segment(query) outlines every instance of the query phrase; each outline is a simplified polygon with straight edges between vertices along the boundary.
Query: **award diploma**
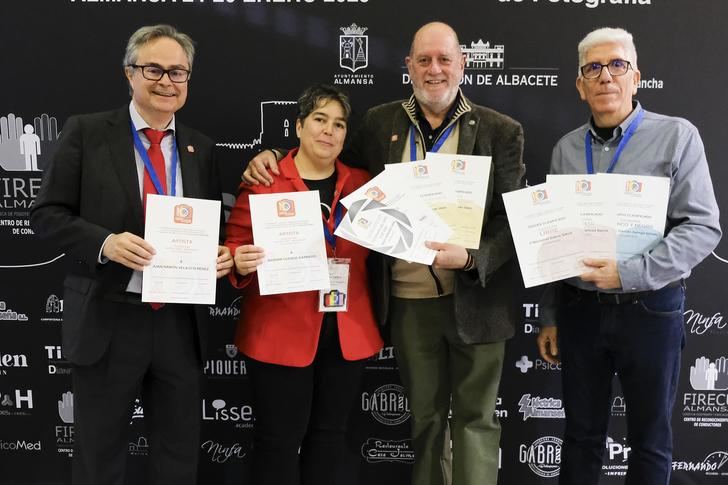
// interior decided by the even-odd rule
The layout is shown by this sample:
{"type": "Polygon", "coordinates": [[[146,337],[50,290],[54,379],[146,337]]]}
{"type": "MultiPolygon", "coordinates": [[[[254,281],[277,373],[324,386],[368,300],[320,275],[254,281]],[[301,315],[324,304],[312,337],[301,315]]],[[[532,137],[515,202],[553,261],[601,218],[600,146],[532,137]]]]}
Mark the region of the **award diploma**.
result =
{"type": "Polygon", "coordinates": [[[155,248],[156,252],[150,265],[145,268],[142,275],[142,302],[209,304],[214,304],[216,291],[216,262],[219,239],[220,209],[220,201],[164,196],[151,194],[147,196],[146,207],[145,240],[155,248]]]}
{"type": "Polygon", "coordinates": [[[582,240],[578,218],[569,198],[557,193],[546,183],[503,194],[503,197],[524,283],[526,288],[582,274],[588,269],[581,263],[583,257],[582,240]]]}
{"type": "Polygon", "coordinates": [[[249,202],[254,244],[263,248],[265,252],[265,260],[257,269],[257,274],[260,294],[265,295],[326,289],[330,288],[328,266],[319,195],[318,191],[249,195],[249,202]]]}

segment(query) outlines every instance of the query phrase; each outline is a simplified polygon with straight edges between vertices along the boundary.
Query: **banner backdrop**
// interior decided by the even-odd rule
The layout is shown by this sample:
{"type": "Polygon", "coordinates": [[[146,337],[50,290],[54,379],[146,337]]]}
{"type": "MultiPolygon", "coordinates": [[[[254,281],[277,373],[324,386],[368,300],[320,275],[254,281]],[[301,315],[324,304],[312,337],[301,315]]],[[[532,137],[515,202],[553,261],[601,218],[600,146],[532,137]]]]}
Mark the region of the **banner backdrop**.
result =
{"type": "MultiPolygon", "coordinates": [[[[574,84],[577,71],[576,43],[589,31],[599,26],[622,26],[635,34],[642,77],[638,98],[648,110],[687,118],[698,127],[705,144],[719,204],[728,213],[724,187],[728,180],[728,165],[721,160],[728,151],[723,118],[728,112],[728,29],[728,3],[720,0],[261,0],[4,0],[0,5],[0,39],[3,59],[0,80],[0,484],[68,484],[74,436],[70,371],[60,346],[66,257],[36,237],[27,218],[67,117],[73,114],[109,110],[129,103],[121,62],[127,38],[141,24],[171,23],[196,40],[198,48],[188,101],[178,118],[216,139],[223,170],[224,206],[230,210],[244,164],[262,147],[295,145],[295,99],[305,86],[323,81],[348,89],[355,105],[351,130],[366,107],[410,95],[404,60],[414,30],[426,21],[443,20],[456,28],[468,60],[461,89],[474,101],[510,115],[523,123],[526,137],[525,159],[529,184],[544,182],[552,147],[561,136],[586,121],[589,109],[579,100],[574,84]]],[[[681,379],[674,414],[674,485],[720,484],[728,482],[728,329],[725,281],[728,274],[728,243],[724,241],[695,271],[689,282],[681,379]],[[720,373],[712,387],[705,373],[712,363],[720,373]]],[[[563,414],[559,369],[540,360],[535,344],[538,292],[514,288],[523,315],[519,330],[508,345],[497,411],[503,426],[500,484],[555,484],[559,473],[563,414]]],[[[241,298],[222,281],[215,306],[208,307],[212,338],[202,401],[201,484],[248,484],[249,454],[256,410],[250,396],[247,363],[231,343],[241,298]]],[[[400,485],[408,483],[413,455],[409,437],[410,413],[389,345],[368,363],[348,435],[350,484],[400,485]]],[[[602,484],[622,483],[630,450],[626,440],[625,401],[615,383],[609,437],[605,445],[602,484]]],[[[138,402],[128,428],[130,484],[143,484],[148,452],[143,402],[138,402]]]]}

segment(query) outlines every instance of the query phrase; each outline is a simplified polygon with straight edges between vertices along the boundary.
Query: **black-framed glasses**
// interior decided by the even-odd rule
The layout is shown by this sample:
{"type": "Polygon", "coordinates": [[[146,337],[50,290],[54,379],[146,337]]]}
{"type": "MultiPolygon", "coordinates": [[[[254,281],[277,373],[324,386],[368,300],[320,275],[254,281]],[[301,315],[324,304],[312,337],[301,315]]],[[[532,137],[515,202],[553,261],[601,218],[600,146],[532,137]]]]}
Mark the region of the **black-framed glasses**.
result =
{"type": "Polygon", "coordinates": [[[592,63],[588,63],[580,67],[580,71],[583,77],[587,79],[594,79],[600,77],[602,71],[605,66],[611,76],[618,76],[625,75],[631,67],[631,62],[621,59],[615,59],[606,64],[601,64],[597,62],[592,63]]]}
{"type": "Polygon", "coordinates": [[[140,69],[144,78],[151,81],[160,81],[164,75],[167,74],[170,80],[175,83],[184,83],[188,81],[191,71],[182,68],[164,69],[156,65],[142,65],[130,64],[129,67],[140,69]]]}

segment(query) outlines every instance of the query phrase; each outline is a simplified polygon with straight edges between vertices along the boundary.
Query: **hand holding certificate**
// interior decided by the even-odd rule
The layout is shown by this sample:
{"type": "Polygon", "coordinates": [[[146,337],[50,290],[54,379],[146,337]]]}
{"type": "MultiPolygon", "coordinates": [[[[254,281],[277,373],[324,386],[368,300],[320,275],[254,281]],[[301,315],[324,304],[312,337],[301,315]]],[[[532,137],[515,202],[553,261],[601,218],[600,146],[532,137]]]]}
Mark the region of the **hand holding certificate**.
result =
{"type": "Polygon", "coordinates": [[[319,195],[318,191],[250,195],[249,200],[254,244],[263,248],[266,254],[265,261],[257,267],[257,271],[260,295],[264,295],[326,289],[330,287],[327,258],[323,230],[319,195]]]}
{"type": "Polygon", "coordinates": [[[220,212],[220,201],[215,201],[189,198],[163,196],[150,194],[147,198],[146,209],[145,240],[157,250],[151,264],[143,271],[142,288],[142,302],[174,303],[214,304],[216,288],[216,260],[218,247],[220,212]]]}

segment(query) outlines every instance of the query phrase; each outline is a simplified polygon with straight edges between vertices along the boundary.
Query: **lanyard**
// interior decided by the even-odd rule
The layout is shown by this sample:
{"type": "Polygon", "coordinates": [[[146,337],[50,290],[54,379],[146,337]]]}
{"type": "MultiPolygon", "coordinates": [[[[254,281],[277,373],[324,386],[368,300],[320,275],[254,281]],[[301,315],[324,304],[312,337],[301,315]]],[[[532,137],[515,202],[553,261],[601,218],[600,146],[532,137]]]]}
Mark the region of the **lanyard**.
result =
{"type": "Polygon", "coordinates": [[[323,225],[324,231],[324,235],[327,241],[331,247],[335,250],[336,242],[336,238],[333,233],[343,219],[343,205],[339,203],[336,207],[334,214],[334,223],[333,230],[329,226],[329,225],[325,220],[323,225]]]}
{"type": "MultiPolygon", "coordinates": [[[[434,153],[438,152],[453,130],[456,123],[457,122],[453,122],[438,138],[430,151],[434,153]]],[[[413,124],[410,131],[410,157],[411,161],[417,160],[417,152],[415,138],[415,134],[416,128],[413,124]]]]}
{"type": "MultiPolygon", "coordinates": [[[[641,109],[627,128],[624,133],[606,173],[612,173],[622,152],[644,117],[644,110],[641,109]]],[[[587,173],[591,174],[595,173],[593,165],[592,144],[592,139],[591,130],[587,129],[585,137],[585,149],[587,173]]]]}
{"type": "MultiPolygon", "coordinates": [[[[131,129],[135,147],[142,160],[149,175],[158,194],[162,195],[166,195],[163,189],[146,150],[132,121],[131,124],[131,129]]],[[[169,195],[174,196],[176,195],[176,179],[178,156],[176,143],[176,139],[173,135],[172,150],[171,177],[171,190],[169,195]]]]}

